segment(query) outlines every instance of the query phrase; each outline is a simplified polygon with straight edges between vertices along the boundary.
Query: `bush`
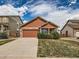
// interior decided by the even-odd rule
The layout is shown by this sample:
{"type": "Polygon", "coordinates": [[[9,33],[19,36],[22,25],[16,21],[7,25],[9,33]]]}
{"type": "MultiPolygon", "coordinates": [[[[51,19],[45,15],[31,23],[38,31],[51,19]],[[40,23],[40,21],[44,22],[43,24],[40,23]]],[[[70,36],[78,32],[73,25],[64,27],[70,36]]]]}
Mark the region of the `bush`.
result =
{"type": "Polygon", "coordinates": [[[45,33],[41,32],[42,33],[39,32],[37,36],[39,40],[40,39],[59,39],[60,37],[59,33],[55,31],[52,31],[54,32],[47,34],[49,33],[45,33]]]}
{"type": "Polygon", "coordinates": [[[53,36],[50,34],[48,34],[47,37],[47,39],[53,39],[53,36]]]}
{"type": "Polygon", "coordinates": [[[39,32],[38,34],[38,38],[41,39],[47,38],[46,37],[47,33],[39,32]]]}
{"type": "Polygon", "coordinates": [[[0,32],[0,39],[8,39],[8,37],[6,33],[7,32],[0,32]]]}
{"type": "Polygon", "coordinates": [[[52,35],[50,34],[41,32],[41,34],[39,31],[38,35],[38,39],[52,39],[52,35]]]}
{"type": "Polygon", "coordinates": [[[53,39],[59,39],[60,37],[59,33],[56,31],[54,31],[51,33],[53,37],[53,39]]]}

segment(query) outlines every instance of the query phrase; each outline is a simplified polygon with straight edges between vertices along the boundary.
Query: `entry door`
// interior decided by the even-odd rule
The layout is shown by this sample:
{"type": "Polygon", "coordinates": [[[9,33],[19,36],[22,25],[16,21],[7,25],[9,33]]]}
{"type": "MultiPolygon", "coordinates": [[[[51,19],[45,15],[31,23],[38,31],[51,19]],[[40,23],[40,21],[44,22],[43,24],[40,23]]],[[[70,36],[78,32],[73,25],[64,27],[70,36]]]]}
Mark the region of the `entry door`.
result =
{"type": "Polygon", "coordinates": [[[68,37],[68,31],[66,31],[66,37],[68,37]]]}

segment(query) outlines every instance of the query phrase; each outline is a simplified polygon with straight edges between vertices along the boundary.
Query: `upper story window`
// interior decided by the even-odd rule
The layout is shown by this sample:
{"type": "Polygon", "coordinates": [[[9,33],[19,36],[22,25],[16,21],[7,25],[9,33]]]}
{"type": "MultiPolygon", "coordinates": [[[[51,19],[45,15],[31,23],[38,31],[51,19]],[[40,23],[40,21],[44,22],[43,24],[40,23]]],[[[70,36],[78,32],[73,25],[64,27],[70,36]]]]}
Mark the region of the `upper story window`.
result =
{"type": "Polygon", "coordinates": [[[0,17],[0,22],[3,23],[8,23],[9,21],[10,20],[6,17],[2,17],[1,19],[0,17]]]}

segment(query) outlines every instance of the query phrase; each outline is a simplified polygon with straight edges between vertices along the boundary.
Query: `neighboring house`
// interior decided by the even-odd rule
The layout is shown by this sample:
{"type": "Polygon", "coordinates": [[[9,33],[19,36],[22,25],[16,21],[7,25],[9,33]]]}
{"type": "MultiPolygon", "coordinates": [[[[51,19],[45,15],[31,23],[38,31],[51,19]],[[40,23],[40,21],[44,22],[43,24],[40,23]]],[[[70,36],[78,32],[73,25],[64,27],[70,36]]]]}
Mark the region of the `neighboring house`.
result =
{"type": "Polygon", "coordinates": [[[44,18],[38,17],[26,23],[21,26],[20,31],[21,37],[37,37],[38,32],[45,32],[50,33],[50,32],[55,30],[59,27],[53,23],[50,22],[43,19],[44,18]]]}
{"type": "Polygon", "coordinates": [[[10,16],[0,16],[0,32],[6,32],[8,36],[11,36],[16,37],[18,31],[19,34],[19,28],[22,24],[22,22],[19,16],[12,16],[8,15],[10,16]]]}
{"type": "Polygon", "coordinates": [[[67,22],[61,30],[61,35],[64,37],[75,37],[76,32],[79,32],[79,20],[68,20],[67,22]]]}

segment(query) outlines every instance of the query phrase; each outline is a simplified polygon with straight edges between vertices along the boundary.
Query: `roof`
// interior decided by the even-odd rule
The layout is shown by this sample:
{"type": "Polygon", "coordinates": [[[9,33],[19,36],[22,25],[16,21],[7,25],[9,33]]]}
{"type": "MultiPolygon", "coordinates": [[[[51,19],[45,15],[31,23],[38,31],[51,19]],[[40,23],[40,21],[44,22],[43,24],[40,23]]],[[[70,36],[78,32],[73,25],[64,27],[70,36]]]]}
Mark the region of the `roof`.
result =
{"type": "Polygon", "coordinates": [[[0,17],[3,16],[1,17],[6,16],[20,16],[18,15],[0,15],[0,17]]]}
{"type": "Polygon", "coordinates": [[[47,23],[41,26],[42,27],[43,27],[49,24],[52,25],[56,26],[54,27],[58,27],[58,26],[50,22],[47,22],[47,23]]]}
{"type": "MultiPolygon", "coordinates": [[[[23,27],[28,24],[34,21],[39,18],[41,20],[45,22],[46,22],[46,25],[48,23],[49,23],[57,27],[59,27],[57,25],[44,19],[39,16],[30,21],[22,25],[21,27],[23,27]]],[[[43,25],[42,24],[42,26],[43,26],[43,25]]],[[[44,25],[45,25],[45,24],[44,24],[44,25]]]]}
{"type": "Polygon", "coordinates": [[[0,17],[19,17],[19,18],[23,25],[23,22],[19,15],[0,15],[0,17]]]}
{"type": "Polygon", "coordinates": [[[67,25],[71,27],[72,28],[79,28],[79,20],[68,20],[61,30],[62,31],[66,26],[67,25]],[[70,22],[70,23],[69,24],[69,22],[70,22]]]}

